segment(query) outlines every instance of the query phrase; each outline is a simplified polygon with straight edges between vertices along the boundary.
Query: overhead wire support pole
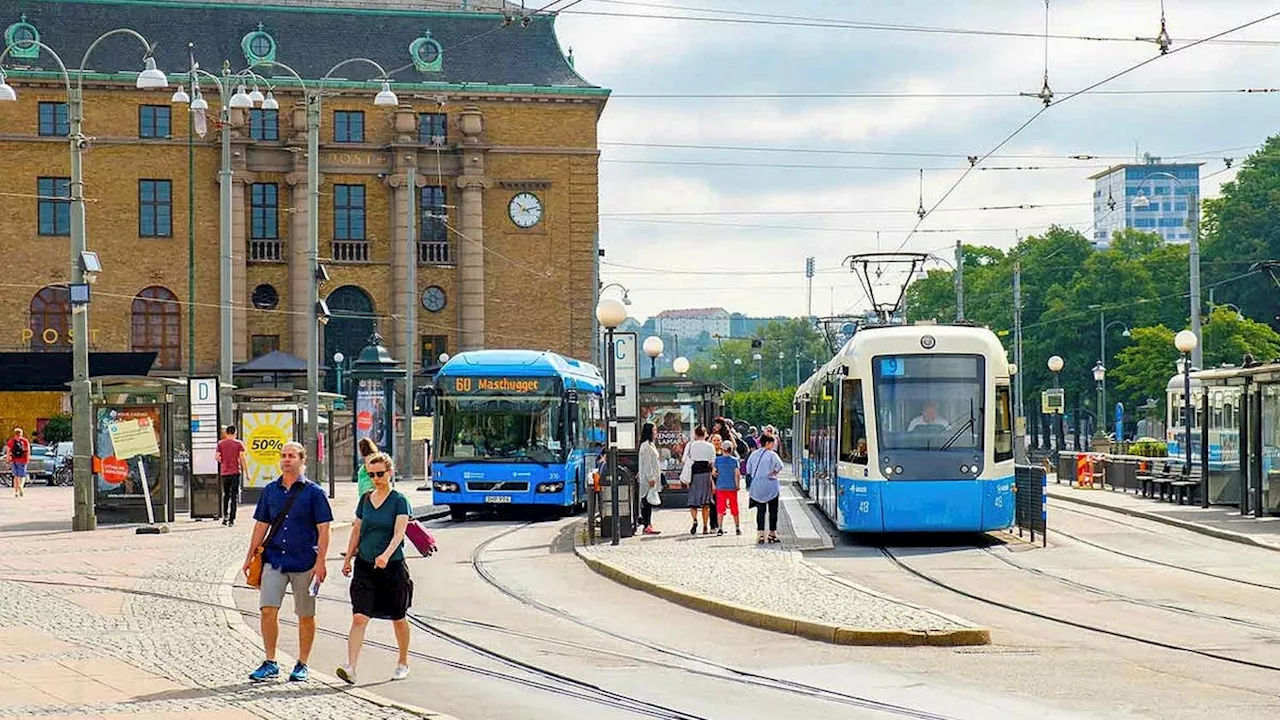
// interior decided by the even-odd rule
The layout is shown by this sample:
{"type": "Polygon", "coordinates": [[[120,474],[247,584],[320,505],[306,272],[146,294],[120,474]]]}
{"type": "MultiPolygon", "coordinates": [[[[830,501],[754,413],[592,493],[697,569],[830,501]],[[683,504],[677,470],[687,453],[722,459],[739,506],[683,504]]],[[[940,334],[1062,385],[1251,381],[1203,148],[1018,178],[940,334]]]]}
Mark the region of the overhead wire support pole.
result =
{"type": "Polygon", "coordinates": [[[1018,456],[1017,462],[1026,462],[1026,448],[1024,443],[1026,422],[1023,401],[1023,391],[1022,380],[1024,369],[1022,354],[1022,313],[1021,290],[1021,271],[1020,260],[1015,260],[1013,278],[1014,318],[1014,363],[1018,368],[1013,380],[1014,385],[1015,425],[1018,431],[1015,441],[1015,450],[1018,456]]]}
{"type": "Polygon", "coordinates": [[[965,318],[964,301],[964,278],[963,271],[964,253],[962,241],[957,240],[955,244],[955,259],[956,265],[954,274],[955,278],[956,300],[956,321],[963,322],[965,318]]]}

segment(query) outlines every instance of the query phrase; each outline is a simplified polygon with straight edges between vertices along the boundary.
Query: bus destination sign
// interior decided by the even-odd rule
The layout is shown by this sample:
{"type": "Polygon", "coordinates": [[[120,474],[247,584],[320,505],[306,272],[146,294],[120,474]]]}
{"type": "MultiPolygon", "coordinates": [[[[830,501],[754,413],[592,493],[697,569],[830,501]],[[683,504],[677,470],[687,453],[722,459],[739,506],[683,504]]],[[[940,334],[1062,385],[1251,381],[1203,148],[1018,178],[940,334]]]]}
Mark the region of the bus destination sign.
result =
{"type": "Polygon", "coordinates": [[[457,377],[449,379],[453,392],[461,394],[533,395],[545,396],[558,394],[556,378],[545,377],[541,378],[531,377],[457,377]]]}

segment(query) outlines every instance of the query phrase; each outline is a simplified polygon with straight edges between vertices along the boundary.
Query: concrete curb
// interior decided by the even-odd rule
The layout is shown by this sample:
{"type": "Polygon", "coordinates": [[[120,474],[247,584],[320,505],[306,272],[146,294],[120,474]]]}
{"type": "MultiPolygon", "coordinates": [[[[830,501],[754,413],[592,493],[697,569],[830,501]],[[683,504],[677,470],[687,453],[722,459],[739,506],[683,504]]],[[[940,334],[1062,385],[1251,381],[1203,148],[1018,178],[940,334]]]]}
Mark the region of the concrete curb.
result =
{"type": "MultiPolygon", "coordinates": [[[[339,679],[310,669],[310,679],[321,684],[368,702],[378,707],[398,710],[417,717],[433,720],[458,720],[453,716],[388,698],[364,689],[351,686],[339,679]]],[[[232,564],[224,573],[223,580],[218,589],[218,602],[223,608],[224,617],[228,626],[243,639],[254,647],[261,647],[261,636],[250,626],[234,601],[233,589],[237,580],[241,574],[241,566],[232,564]]],[[[277,650],[277,658],[283,668],[291,667],[296,660],[281,650],[277,650]]]]}
{"type": "Polygon", "coordinates": [[[593,555],[583,547],[575,544],[575,554],[593,571],[616,582],[695,610],[750,626],[840,645],[885,646],[897,647],[916,646],[947,646],[985,645],[990,643],[990,632],[987,628],[971,627],[952,630],[925,630],[852,628],[775,613],[710,597],[660,583],[624,570],[593,555]]]}
{"type": "Polygon", "coordinates": [[[1112,512],[1167,525],[1228,541],[1274,551],[1280,552],[1280,547],[1256,539],[1248,535],[1188,521],[1140,510],[1115,506],[1104,503],[1064,494],[1049,493],[1049,498],[1112,512]]]}

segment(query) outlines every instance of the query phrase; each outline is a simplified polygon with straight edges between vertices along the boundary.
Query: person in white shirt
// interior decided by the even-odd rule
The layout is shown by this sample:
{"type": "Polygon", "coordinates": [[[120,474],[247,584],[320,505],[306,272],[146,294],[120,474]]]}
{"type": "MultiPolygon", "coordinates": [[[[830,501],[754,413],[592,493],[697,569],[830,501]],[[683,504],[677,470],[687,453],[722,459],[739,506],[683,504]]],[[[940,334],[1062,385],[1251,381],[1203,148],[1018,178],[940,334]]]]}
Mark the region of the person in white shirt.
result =
{"type": "Polygon", "coordinates": [[[774,450],[775,438],[768,434],[761,436],[761,447],[752,453],[747,462],[747,472],[751,480],[749,491],[750,505],[756,508],[757,544],[780,542],[776,535],[779,508],[780,490],[779,475],[784,466],[780,458],[774,450]],[[769,533],[765,534],[766,512],[769,520],[769,533]]]}
{"type": "Polygon", "coordinates": [[[696,535],[698,526],[698,509],[702,511],[703,534],[709,534],[710,509],[714,501],[714,491],[712,481],[713,464],[716,457],[716,449],[707,439],[707,429],[700,425],[695,429],[695,440],[686,445],[684,455],[684,472],[689,473],[688,480],[687,502],[693,523],[690,531],[690,535],[696,535]]]}
{"type": "Polygon", "coordinates": [[[920,415],[913,419],[908,426],[907,431],[910,432],[922,425],[927,425],[936,427],[942,429],[950,425],[949,421],[939,416],[937,410],[937,402],[929,401],[925,403],[920,415]]]}

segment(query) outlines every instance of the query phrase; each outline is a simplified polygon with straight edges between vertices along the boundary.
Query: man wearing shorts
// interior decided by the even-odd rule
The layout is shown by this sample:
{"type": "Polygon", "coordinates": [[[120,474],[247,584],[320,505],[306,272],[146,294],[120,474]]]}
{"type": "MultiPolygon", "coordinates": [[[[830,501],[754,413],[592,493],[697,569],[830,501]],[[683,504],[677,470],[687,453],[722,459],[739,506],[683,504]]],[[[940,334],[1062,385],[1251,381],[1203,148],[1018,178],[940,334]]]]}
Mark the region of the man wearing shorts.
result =
{"type": "Polygon", "coordinates": [[[264,643],[265,661],[249,677],[255,683],[277,678],[281,672],[275,658],[279,633],[278,614],[287,588],[291,588],[295,613],[298,617],[299,643],[298,660],[288,678],[292,681],[305,681],[308,677],[307,663],[316,633],[315,598],[310,591],[311,583],[321,584],[327,576],[325,561],[330,540],[330,524],[333,519],[332,511],[324,491],[305,477],[305,450],[299,442],[289,442],[282,447],[280,459],[281,477],[264,488],[254,513],[255,527],[243,570],[247,576],[255,549],[262,544],[273,524],[279,525],[263,553],[263,567],[260,587],[261,631],[264,643]]]}
{"type": "Polygon", "coordinates": [[[27,467],[30,456],[30,443],[24,436],[24,431],[20,428],[14,428],[13,436],[6,445],[6,452],[11,463],[14,482],[14,497],[21,497],[25,495],[25,483],[27,476],[27,467]]]}

